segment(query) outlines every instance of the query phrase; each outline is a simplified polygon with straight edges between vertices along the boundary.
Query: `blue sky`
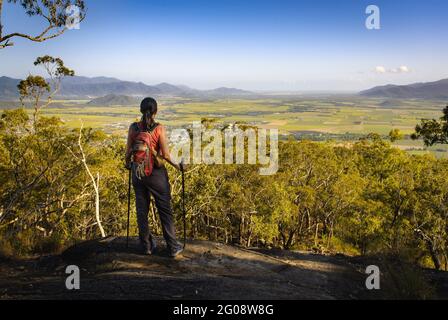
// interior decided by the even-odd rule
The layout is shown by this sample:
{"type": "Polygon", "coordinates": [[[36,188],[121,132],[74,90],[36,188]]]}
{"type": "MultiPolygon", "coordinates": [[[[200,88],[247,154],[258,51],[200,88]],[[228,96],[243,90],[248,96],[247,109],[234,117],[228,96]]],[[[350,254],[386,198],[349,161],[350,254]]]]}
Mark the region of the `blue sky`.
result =
{"type": "MultiPolygon", "coordinates": [[[[448,78],[448,63],[446,58],[448,50],[448,0],[407,1],[397,0],[328,0],[300,1],[228,0],[210,1],[194,0],[86,0],[88,13],[79,30],[71,30],[59,38],[39,44],[16,39],[16,47],[0,50],[0,75],[23,77],[35,70],[32,63],[37,56],[47,54],[62,57],[67,65],[83,76],[109,76],[152,84],[163,82],[183,84],[202,89],[229,86],[252,90],[321,90],[352,91],[389,83],[402,84],[448,78]],[[366,30],[366,6],[376,4],[381,9],[381,30],[366,30]]],[[[40,19],[27,17],[17,5],[8,4],[4,6],[3,19],[6,32],[39,30],[43,27],[40,19]]]]}

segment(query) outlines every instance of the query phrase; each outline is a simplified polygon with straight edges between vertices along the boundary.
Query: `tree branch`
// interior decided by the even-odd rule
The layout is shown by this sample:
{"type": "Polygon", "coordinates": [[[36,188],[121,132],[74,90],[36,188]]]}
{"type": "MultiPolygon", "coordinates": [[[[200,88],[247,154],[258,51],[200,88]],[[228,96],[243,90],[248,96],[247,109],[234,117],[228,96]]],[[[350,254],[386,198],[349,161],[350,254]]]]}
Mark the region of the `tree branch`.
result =
{"type": "Polygon", "coordinates": [[[69,5],[76,5],[79,9],[79,14],[77,17],[79,22],[83,21],[86,15],[86,9],[83,0],[69,1],[43,1],[39,4],[37,2],[28,3],[24,3],[24,1],[12,0],[9,1],[14,3],[19,2],[26,11],[29,16],[39,16],[43,18],[48,22],[48,26],[38,35],[30,35],[18,32],[11,33],[4,36],[3,33],[3,26],[1,23],[1,18],[2,8],[4,0],[0,0],[0,50],[14,45],[11,41],[14,38],[21,38],[36,42],[43,42],[60,36],[68,30],[68,26],[66,25],[67,19],[72,18],[65,11],[69,5]]]}
{"type": "Polygon", "coordinates": [[[3,45],[0,45],[0,49],[8,46],[12,46],[15,44],[8,41],[14,37],[18,37],[27,39],[34,42],[43,42],[57,37],[63,34],[68,29],[65,27],[59,31],[49,36],[46,36],[48,32],[57,27],[51,25],[46,29],[40,34],[36,36],[31,36],[26,34],[20,33],[14,33],[7,35],[4,37],[0,38],[1,43],[6,41],[7,43],[3,45]]]}
{"type": "Polygon", "coordinates": [[[82,146],[82,136],[83,124],[81,121],[81,126],[80,128],[78,140],[78,144],[81,154],[81,160],[88,174],[92,181],[92,184],[94,188],[96,196],[96,211],[95,209],[96,215],[95,213],[96,220],[102,236],[103,238],[107,237],[101,223],[99,205],[100,205],[99,190],[99,172],[97,175],[97,180],[93,175],[89,167],[87,164],[87,160],[82,146]]]}

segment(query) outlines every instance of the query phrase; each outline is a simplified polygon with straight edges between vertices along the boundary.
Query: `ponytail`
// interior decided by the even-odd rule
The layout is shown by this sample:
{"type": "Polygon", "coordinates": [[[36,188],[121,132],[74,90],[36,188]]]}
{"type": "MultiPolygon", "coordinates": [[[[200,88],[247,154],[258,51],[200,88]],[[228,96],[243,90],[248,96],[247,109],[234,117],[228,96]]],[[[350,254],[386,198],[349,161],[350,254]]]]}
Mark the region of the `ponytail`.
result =
{"type": "Polygon", "coordinates": [[[142,122],[145,128],[150,128],[154,123],[154,121],[153,116],[157,113],[158,107],[157,101],[150,97],[143,99],[140,106],[140,110],[143,115],[142,118],[142,122]],[[151,119],[151,123],[147,124],[147,120],[148,116],[151,119]]]}

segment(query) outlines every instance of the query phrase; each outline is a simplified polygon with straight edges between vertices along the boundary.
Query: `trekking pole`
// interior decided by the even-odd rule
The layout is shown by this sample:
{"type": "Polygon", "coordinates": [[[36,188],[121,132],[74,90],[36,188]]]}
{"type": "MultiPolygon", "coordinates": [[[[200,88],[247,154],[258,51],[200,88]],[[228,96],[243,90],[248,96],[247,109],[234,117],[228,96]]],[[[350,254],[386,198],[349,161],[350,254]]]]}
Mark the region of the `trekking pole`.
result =
{"type": "Polygon", "coordinates": [[[186,247],[186,218],[185,199],[185,176],[183,160],[181,162],[180,168],[181,166],[182,182],[182,202],[183,220],[184,233],[183,246],[184,250],[186,247]]]}
{"type": "Polygon", "coordinates": [[[129,170],[128,190],[128,203],[127,222],[127,233],[126,244],[126,248],[130,247],[129,246],[129,236],[130,218],[130,214],[131,196],[131,186],[132,170],[129,170]]]}

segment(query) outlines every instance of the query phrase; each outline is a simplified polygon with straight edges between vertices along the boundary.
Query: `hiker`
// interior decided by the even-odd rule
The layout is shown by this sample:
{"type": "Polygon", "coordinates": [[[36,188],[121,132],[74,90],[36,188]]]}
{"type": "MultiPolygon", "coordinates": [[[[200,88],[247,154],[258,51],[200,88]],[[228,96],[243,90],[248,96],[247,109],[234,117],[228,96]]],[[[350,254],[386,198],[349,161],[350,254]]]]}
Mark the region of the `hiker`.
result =
{"type": "Polygon", "coordinates": [[[140,109],[142,117],[140,122],[133,123],[130,127],[127,140],[126,163],[126,167],[132,171],[132,184],[134,188],[136,199],[137,219],[139,231],[139,237],[143,255],[150,255],[154,253],[157,247],[156,242],[149,229],[148,217],[150,205],[150,199],[151,195],[154,197],[156,206],[159,214],[162,225],[163,235],[166,242],[169,256],[175,257],[183,251],[183,247],[176,239],[175,225],[171,203],[171,187],[169,182],[167,170],[163,164],[164,160],[180,171],[182,164],[173,163],[170,155],[166,133],[164,126],[155,121],[158,107],[155,99],[151,98],[145,98],[141,103],[140,109]]]}

